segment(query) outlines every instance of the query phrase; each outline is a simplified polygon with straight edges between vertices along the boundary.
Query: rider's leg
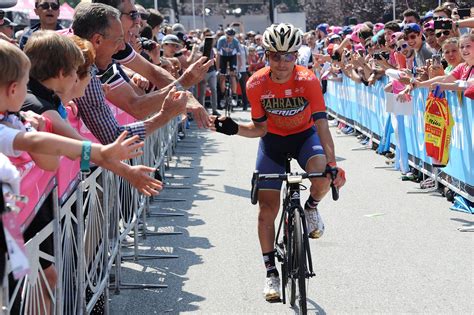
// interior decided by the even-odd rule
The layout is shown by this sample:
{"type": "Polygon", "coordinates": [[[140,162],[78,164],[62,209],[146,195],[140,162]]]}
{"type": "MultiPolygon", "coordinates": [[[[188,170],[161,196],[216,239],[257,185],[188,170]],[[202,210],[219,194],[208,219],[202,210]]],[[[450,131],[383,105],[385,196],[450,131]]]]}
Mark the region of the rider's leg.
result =
{"type": "Polygon", "coordinates": [[[258,234],[268,278],[271,274],[278,275],[278,272],[275,265],[274,249],[275,235],[275,225],[274,223],[278,213],[280,202],[280,192],[276,190],[260,190],[259,195],[258,234]]]}
{"type": "MultiPolygon", "coordinates": [[[[231,90],[234,97],[235,95],[236,97],[237,91],[237,87],[236,72],[234,71],[232,71],[232,74],[230,78],[231,80],[231,90]]],[[[237,97],[233,98],[235,99],[237,97]]]]}
{"type": "Polygon", "coordinates": [[[220,72],[219,78],[220,90],[223,95],[225,92],[225,76],[221,73],[220,72]]]}
{"type": "MultiPolygon", "coordinates": [[[[312,199],[318,202],[323,199],[323,198],[328,192],[330,188],[330,180],[327,178],[312,178],[311,181],[310,196],[311,194],[312,199]]],[[[309,159],[306,166],[305,171],[309,173],[312,172],[324,172],[327,163],[325,155],[317,155],[309,159]]]]}
{"type": "MultiPolygon", "coordinates": [[[[330,181],[326,178],[313,178],[311,180],[310,195],[304,206],[307,225],[308,234],[310,238],[318,238],[322,236],[324,232],[324,224],[320,215],[317,207],[319,203],[329,190],[330,181]]],[[[308,173],[315,172],[324,172],[326,165],[326,158],[317,133],[314,133],[306,139],[301,148],[298,160],[300,164],[308,173]]]]}

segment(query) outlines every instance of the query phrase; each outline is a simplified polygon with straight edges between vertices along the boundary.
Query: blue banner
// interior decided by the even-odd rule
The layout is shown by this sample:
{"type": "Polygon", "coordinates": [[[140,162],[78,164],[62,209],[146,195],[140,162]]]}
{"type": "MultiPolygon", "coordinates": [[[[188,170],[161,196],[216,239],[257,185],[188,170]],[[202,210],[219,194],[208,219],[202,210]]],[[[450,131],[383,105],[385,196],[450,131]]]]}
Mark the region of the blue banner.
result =
{"type": "MultiPolygon", "coordinates": [[[[345,76],[342,82],[328,81],[327,91],[325,95],[326,106],[341,117],[349,121],[353,121],[356,126],[360,126],[377,135],[382,136],[386,119],[388,114],[385,110],[385,93],[383,89],[387,82],[386,78],[369,87],[356,83],[345,76]]],[[[452,133],[449,164],[441,170],[456,180],[463,186],[467,185],[474,188],[474,144],[473,140],[474,130],[474,102],[470,99],[463,97],[457,92],[447,92],[446,95],[451,113],[455,123],[452,133]]],[[[409,116],[405,116],[405,131],[408,150],[409,154],[417,158],[424,163],[431,164],[431,158],[426,155],[424,140],[424,119],[425,105],[428,94],[428,89],[415,89],[412,94],[413,98],[414,114],[409,116]]],[[[474,198],[470,192],[469,196],[474,198]]]]}

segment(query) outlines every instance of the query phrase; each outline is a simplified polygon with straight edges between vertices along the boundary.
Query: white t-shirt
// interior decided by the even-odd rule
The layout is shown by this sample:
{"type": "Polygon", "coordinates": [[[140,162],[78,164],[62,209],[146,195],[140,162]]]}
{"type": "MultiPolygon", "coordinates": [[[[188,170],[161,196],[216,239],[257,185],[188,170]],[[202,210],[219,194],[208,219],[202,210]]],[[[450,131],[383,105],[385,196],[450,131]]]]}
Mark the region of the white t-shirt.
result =
{"type": "Polygon", "coordinates": [[[21,151],[15,151],[13,148],[13,143],[14,139],[19,132],[21,132],[21,130],[19,130],[13,129],[4,125],[0,124],[0,153],[2,153],[6,155],[7,156],[14,157],[18,157],[21,153],[21,151]]]}
{"type": "Polygon", "coordinates": [[[309,46],[303,45],[299,48],[298,53],[298,64],[303,66],[308,67],[309,61],[311,57],[312,54],[311,49],[309,46]]]}
{"type": "Polygon", "coordinates": [[[241,61],[240,67],[238,70],[238,72],[246,72],[247,70],[247,63],[248,49],[245,45],[239,44],[240,48],[240,56],[242,63],[241,61]]]}

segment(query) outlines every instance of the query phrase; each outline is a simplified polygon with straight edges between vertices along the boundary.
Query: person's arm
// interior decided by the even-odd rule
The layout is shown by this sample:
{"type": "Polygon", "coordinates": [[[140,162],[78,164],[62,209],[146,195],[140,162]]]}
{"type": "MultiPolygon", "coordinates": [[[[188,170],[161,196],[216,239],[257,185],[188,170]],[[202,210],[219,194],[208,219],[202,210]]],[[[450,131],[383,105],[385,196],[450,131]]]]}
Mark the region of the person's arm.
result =
{"type": "Polygon", "coordinates": [[[244,124],[239,124],[239,129],[237,134],[243,137],[252,138],[264,137],[267,132],[267,123],[266,121],[262,122],[258,122],[252,121],[251,122],[244,124]]]}
{"type": "Polygon", "coordinates": [[[315,123],[320,140],[326,156],[327,162],[328,163],[336,163],[334,144],[329,128],[327,119],[316,119],[315,123]]]}
{"type": "Polygon", "coordinates": [[[139,96],[129,84],[122,84],[121,86],[110,90],[107,94],[106,98],[112,103],[132,116],[137,119],[140,120],[144,119],[153,114],[159,112],[166,97],[171,88],[171,86],[166,87],[150,93],[139,96]]]}
{"type": "Polygon", "coordinates": [[[65,137],[74,139],[79,140],[84,140],[84,139],[69,123],[69,122],[63,119],[62,118],[56,110],[47,110],[49,111],[45,111],[42,115],[47,118],[51,121],[53,130],[52,132],[54,133],[65,137]]]}
{"type": "Polygon", "coordinates": [[[451,74],[447,74],[447,75],[435,77],[429,80],[423,81],[419,81],[417,80],[413,82],[413,86],[416,88],[421,87],[430,87],[432,84],[437,83],[455,83],[453,82],[457,79],[451,74]]]}
{"type": "Polygon", "coordinates": [[[167,122],[186,111],[186,104],[188,101],[188,94],[184,92],[176,92],[176,88],[172,88],[169,92],[164,101],[161,110],[156,114],[152,117],[144,121],[146,135],[150,135],[156,130],[164,126],[167,122]]]}
{"type": "Polygon", "coordinates": [[[137,53],[131,60],[125,63],[125,66],[142,75],[159,88],[172,84],[177,80],[184,88],[188,88],[196,84],[202,80],[207,72],[208,69],[212,63],[212,61],[206,61],[206,58],[201,58],[194,63],[190,65],[179,79],[175,80],[173,76],[169,72],[158,66],[153,64],[137,53]]]}
{"type": "MultiPolygon", "coordinates": [[[[138,137],[136,136],[125,140],[127,133],[124,131],[114,143],[105,146],[94,143],[91,144],[91,161],[99,165],[116,172],[119,175],[129,180],[133,186],[137,188],[140,192],[146,195],[157,194],[159,189],[161,189],[161,183],[146,174],[155,170],[144,166],[131,167],[119,161],[133,158],[142,154],[142,152],[137,150],[143,147],[143,142],[137,143],[138,137]]],[[[58,156],[63,155],[73,160],[81,157],[83,148],[83,142],[53,134],[44,132],[19,132],[12,143],[15,150],[26,151],[32,154],[45,154],[49,156],[58,156]]]]}
{"type": "Polygon", "coordinates": [[[81,119],[92,133],[102,144],[106,144],[114,142],[121,132],[127,130],[130,136],[138,135],[142,141],[146,135],[146,131],[143,122],[138,122],[122,126],[116,120],[110,108],[105,102],[105,98],[101,83],[97,77],[93,77],[86,89],[85,94],[83,97],[75,99],[74,101],[77,106],[81,119]]]}

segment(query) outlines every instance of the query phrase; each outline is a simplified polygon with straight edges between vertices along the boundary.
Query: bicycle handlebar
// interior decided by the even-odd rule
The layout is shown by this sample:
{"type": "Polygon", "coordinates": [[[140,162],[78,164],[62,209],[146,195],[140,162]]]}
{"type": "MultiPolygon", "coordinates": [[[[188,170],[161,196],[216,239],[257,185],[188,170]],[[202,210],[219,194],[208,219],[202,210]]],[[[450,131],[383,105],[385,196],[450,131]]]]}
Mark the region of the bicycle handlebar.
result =
{"type": "Polygon", "coordinates": [[[336,202],[339,198],[339,193],[338,188],[334,186],[333,181],[335,179],[335,175],[331,172],[309,173],[302,173],[300,174],[296,173],[274,174],[261,174],[260,175],[258,171],[254,171],[252,179],[251,199],[252,204],[256,204],[258,200],[258,190],[257,185],[260,180],[266,181],[269,180],[281,180],[285,181],[289,183],[301,183],[303,179],[320,178],[326,177],[327,174],[331,174],[332,179],[331,182],[332,197],[336,202]]]}

